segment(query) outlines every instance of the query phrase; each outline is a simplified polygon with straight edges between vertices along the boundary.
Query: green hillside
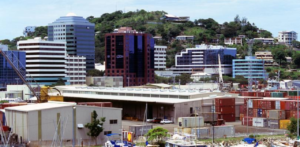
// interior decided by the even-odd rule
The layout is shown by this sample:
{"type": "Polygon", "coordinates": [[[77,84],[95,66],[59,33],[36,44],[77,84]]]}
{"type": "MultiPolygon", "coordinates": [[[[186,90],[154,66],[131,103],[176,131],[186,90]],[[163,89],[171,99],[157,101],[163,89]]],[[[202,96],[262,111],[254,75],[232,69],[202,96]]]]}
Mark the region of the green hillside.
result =
{"type": "MultiPolygon", "coordinates": [[[[131,27],[136,30],[152,34],[154,36],[161,36],[162,40],[155,43],[158,45],[168,45],[167,56],[167,67],[170,67],[174,65],[174,57],[176,53],[187,47],[192,47],[196,44],[206,43],[207,44],[215,44],[214,39],[219,39],[219,45],[224,45],[223,41],[225,37],[235,37],[239,35],[246,35],[246,37],[250,39],[260,37],[272,37],[272,34],[268,31],[259,29],[259,27],[245,18],[240,18],[238,15],[227,22],[220,24],[211,18],[205,19],[198,19],[182,23],[177,23],[167,22],[159,18],[168,12],[160,11],[156,11],[148,12],[144,10],[139,10],[135,11],[131,11],[124,13],[122,11],[118,11],[111,13],[104,13],[99,17],[95,16],[91,16],[85,19],[95,24],[95,28],[96,62],[104,62],[104,37],[106,33],[110,33],[115,29],[121,27],[131,27]],[[183,42],[175,41],[174,38],[179,35],[194,35],[195,39],[194,42],[183,42]]],[[[300,56],[298,52],[292,50],[292,47],[281,45],[264,45],[260,42],[255,42],[253,48],[253,52],[258,51],[271,50],[277,63],[278,63],[285,68],[293,68],[300,67],[300,62],[295,61],[300,61],[300,56]],[[290,64],[286,62],[285,57],[287,56],[291,56],[297,64],[290,64]]],[[[16,49],[16,41],[40,36],[44,37],[47,33],[47,27],[42,26],[36,28],[36,32],[29,35],[29,37],[25,38],[21,36],[11,40],[6,39],[1,41],[4,44],[8,44],[11,49],[16,49]]],[[[247,55],[247,44],[245,39],[243,45],[233,45],[230,47],[236,47],[240,58],[242,58],[247,55]]],[[[296,41],[294,43],[294,47],[300,47],[300,43],[296,41]]]]}

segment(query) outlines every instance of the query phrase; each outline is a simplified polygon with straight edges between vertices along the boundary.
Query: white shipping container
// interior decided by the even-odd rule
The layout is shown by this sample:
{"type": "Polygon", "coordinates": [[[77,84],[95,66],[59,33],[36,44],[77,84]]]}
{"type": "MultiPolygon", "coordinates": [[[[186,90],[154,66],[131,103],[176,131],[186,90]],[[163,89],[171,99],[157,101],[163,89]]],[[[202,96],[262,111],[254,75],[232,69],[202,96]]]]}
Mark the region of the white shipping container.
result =
{"type": "Polygon", "coordinates": [[[280,101],[275,101],[275,109],[280,110],[280,101]]]}
{"type": "Polygon", "coordinates": [[[248,101],[248,108],[253,108],[253,101],[254,100],[250,99],[248,101]]]}
{"type": "Polygon", "coordinates": [[[179,117],[178,120],[178,126],[180,127],[187,128],[191,128],[200,127],[204,126],[204,118],[201,116],[197,117],[179,117]]]}
{"type": "Polygon", "coordinates": [[[253,118],[253,123],[252,121],[253,124],[251,125],[258,127],[267,127],[268,123],[268,122],[266,118],[253,118]]]}

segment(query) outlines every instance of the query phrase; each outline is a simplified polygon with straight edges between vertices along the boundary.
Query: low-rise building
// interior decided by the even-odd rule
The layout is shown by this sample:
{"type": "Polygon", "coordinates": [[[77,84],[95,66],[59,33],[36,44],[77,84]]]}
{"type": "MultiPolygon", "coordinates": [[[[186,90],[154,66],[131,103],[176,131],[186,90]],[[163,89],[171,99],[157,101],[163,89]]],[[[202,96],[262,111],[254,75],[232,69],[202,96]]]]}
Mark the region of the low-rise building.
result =
{"type": "Polygon", "coordinates": [[[86,57],[84,56],[66,56],[66,69],[67,77],[71,78],[70,79],[69,81],[71,85],[81,85],[86,84],[86,57]]]}
{"type": "Polygon", "coordinates": [[[285,57],[287,62],[290,63],[292,63],[292,57],[285,57]]]}
{"type": "Polygon", "coordinates": [[[264,60],[260,59],[256,59],[256,57],[254,56],[246,56],[245,59],[234,59],[232,65],[232,77],[235,78],[237,77],[235,76],[242,76],[245,78],[251,78],[255,80],[263,79],[267,79],[268,77],[268,75],[264,67],[264,60]]]}
{"type": "Polygon", "coordinates": [[[194,40],[194,36],[180,35],[181,36],[176,36],[176,40],[185,41],[193,41],[194,40]]]}
{"type": "Polygon", "coordinates": [[[260,41],[265,45],[270,45],[274,44],[274,38],[254,38],[254,41],[260,41]]]}
{"type": "Polygon", "coordinates": [[[260,59],[264,60],[265,67],[266,66],[273,66],[274,61],[272,53],[269,51],[259,51],[255,52],[255,55],[256,59],[260,59]]]}
{"type": "Polygon", "coordinates": [[[94,110],[98,114],[98,119],[104,117],[105,121],[102,126],[104,130],[96,139],[98,143],[104,144],[107,138],[104,136],[107,134],[116,133],[120,134],[122,126],[122,109],[118,108],[106,107],[89,106],[81,105],[76,105],[76,103],[56,102],[47,102],[49,103],[44,103],[20,106],[13,107],[9,107],[5,108],[5,113],[7,125],[12,128],[12,132],[18,134],[18,136],[22,136],[23,142],[30,142],[30,145],[35,146],[51,146],[52,141],[55,137],[63,139],[63,146],[72,146],[73,134],[75,135],[75,145],[79,147],[82,143],[84,146],[88,146],[93,141],[90,136],[86,135],[89,129],[84,127],[87,123],[91,123],[92,113],[94,110]]]}
{"type": "Polygon", "coordinates": [[[154,48],[154,66],[155,70],[165,70],[166,68],[166,52],[167,46],[159,46],[155,45],[154,48]]]}
{"type": "Polygon", "coordinates": [[[23,34],[25,37],[28,36],[29,33],[34,33],[35,32],[35,28],[37,27],[34,26],[29,26],[25,27],[25,28],[23,32],[23,34]]]}
{"type": "Polygon", "coordinates": [[[98,77],[94,77],[88,76],[90,77],[86,77],[86,85],[90,85],[104,87],[121,87],[125,86],[123,84],[123,77],[121,76],[106,76],[98,77]]]}
{"type": "Polygon", "coordinates": [[[211,78],[211,74],[205,73],[195,73],[191,75],[191,80],[192,78],[194,82],[200,81],[201,79],[210,78],[211,78]]]}
{"type": "Polygon", "coordinates": [[[242,45],[243,44],[243,40],[242,42],[243,38],[237,37],[233,38],[225,38],[224,40],[224,44],[229,45],[237,44],[238,45],[242,45]]]}
{"type": "Polygon", "coordinates": [[[189,21],[190,17],[188,16],[178,16],[180,17],[168,14],[166,14],[164,15],[159,19],[172,22],[185,22],[189,21]]]}
{"type": "MultiPolygon", "coordinates": [[[[147,118],[166,118],[171,120],[176,123],[179,117],[189,116],[196,111],[197,113],[204,112],[211,112],[213,99],[216,98],[223,97],[232,98],[237,96],[237,94],[232,94],[228,95],[220,92],[210,92],[209,90],[201,91],[198,89],[161,89],[127,88],[116,88],[94,87],[85,87],[63,86],[57,86],[55,87],[61,91],[65,101],[71,101],[75,102],[82,101],[95,101],[112,102],[114,107],[122,108],[122,116],[133,117],[142,120],[144,117],[146,105],[147,103],[147,118]]],[[[238,99],[240,100],[236,100],[236,105],[243,105],[243,99],[238,99]]],[[[236,117],[239,117],[239,113],[236,113],[236,117]]],[[[54,96],[58,93],[53,93],[54,96]]],[[[212,87],[212,84],[209,85],[212,87]]]]}
{"type": "Polygon", "coordinates": [[[295,40],[297,40],[297,33],[294,31],[283,31],[278,33],[278,38],[277,38],[279,43],[284,43],[288,45],[292,45],[292,42],[295,40]]]}

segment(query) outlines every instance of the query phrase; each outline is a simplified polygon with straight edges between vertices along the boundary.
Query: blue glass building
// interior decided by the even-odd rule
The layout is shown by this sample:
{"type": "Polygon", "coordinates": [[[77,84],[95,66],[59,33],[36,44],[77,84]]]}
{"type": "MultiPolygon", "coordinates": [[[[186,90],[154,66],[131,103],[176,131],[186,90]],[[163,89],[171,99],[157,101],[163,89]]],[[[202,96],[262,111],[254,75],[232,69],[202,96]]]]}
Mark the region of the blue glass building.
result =
{"type": "MultiPolygon", "coordinates": [[[[18,75],[14,70],[7,60],[4,58],[2,54],[0,54],[0,88],[4,90],[5,90],[7,85],[13,85],[20,84],[24,84],[23,82],[18,75]]],[[[21,62],[14,62],[16,67],[20,70],[23,70],[23,72],[26,72],[26,54],[25,52],[13,51],[4,51],[4,53],[9,55],[11,55],[7,57],[12,61],[16,61],[18,60],[21,62]],[[11,53],[6,53],[9,52],[11,53]]],[[[27,77],[23,77],[24,79],[27,77]]]]}
{"type": "Polygon", "coordinates": [[[250,77],[255,80],[256,79],[267,79],[268,77],[268,75],[264,68],[264,63],[265,61],[261,59],[256,59],[256,57],[254,56],[246,56],[245,59],[234,59],[232,62],[232,67],[233,65],[232,72],[232,77],[234,78],[237,76],[244,76],[244,78],[248,78],[250,77]]]}
{"type": "Polygon", "coordinates": [[[67,52],[68,55],[83,56],[87,57],[86,58],[86,70],[94,69],[95,57],[95,24],[91,23],[82,17],[78,16],[74,14],[71,13],[66,16],[61,17],[54,22],[49,24],[48,27],[48,40],[51,41],[61,41],[66,42],[67,52]]]}
{"type": "Polygon", "coordinates": [[[197,44],[195,48],[188,48],[182,51],[175,56],[175,64],[176,68],[174,69],[173,70],[175,74],[187,73],[191,73],[194,71],[204,72],[210,74],[218,74],[219,72],[218,70],[219,66],[218,55],[220,55],[221,65],[223,74],[231,74],[232,70],[232,60],[236,58],[236,48],[228,48],[220,46],[215,46],[207,45],[201,44],[203,45],[198,45],[197,44]]]}

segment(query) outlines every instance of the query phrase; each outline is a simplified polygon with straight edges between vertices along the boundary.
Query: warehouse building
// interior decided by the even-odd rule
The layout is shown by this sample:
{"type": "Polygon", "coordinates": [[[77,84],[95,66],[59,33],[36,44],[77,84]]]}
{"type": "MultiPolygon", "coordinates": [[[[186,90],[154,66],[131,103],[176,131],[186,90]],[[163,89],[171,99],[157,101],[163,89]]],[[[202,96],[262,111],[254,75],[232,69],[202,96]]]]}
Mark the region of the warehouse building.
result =
{"type": "Polygon", "coordinates": [[[103,144],[106,140],[104,134],[116,133],[120,133],[122,124],[121,117],[122,109],[118,108],[106,107],[98,107],[92,106],[76,105],[76,103],[56,102],[47,102],[49,103],[44,103],[21,106],[5,108],[5,112],[7,121],[7,125],[12,128],[12,132],[17,134],[22,137],[24,142],[30,141],[31,145],[46,146],[50,146],[55,135],[56,134],[65,141],[64,145],[71,145],[73,137],[72,134],[73,130],[75,133],[76,144],[80,145],[82,141],[84,145],[92,144],[94,143],[89,136],[87,136],[88,129],[84,127],[84,125],[91,122],[91,115],[94,110],[97,112],[98,116],[97,118],[105,117],[105,122],[103,126],[104,130],[97,138],[97,144],[103,144]],[[73,126],[73,118],[74,120],[74,129],[73,126]]]}
{"type": "MultiPolygon", "coordinates": [[[[189,116],[194,113],[211,112],[213,105],[213,100],[216,98],[233,98],[237,97],[237,94],[228,94],[219,92],[215,92],[194,90],[166,89],[162,89],[122,88],[88,87],[59,86],[55,87],[60,90],[65,101],[76,102],[112,102],[113,107],[122,108],[122,117],[132,117],[139,120],[143,120],[147,103],[148,106],[147,113],[148,118],[166,118],[174,121],[175,123],[179,117],[189,116]]],[[[237,99],[235,102],[236,110],[238,110],[238,106],[243,104],[243,99],[237,99]]],[[[239,117],[239,113],[236,113],[236,117],[239,117]]],[[[56,95],[56,93],[52,93],[52,95],[56,95]]]]}

